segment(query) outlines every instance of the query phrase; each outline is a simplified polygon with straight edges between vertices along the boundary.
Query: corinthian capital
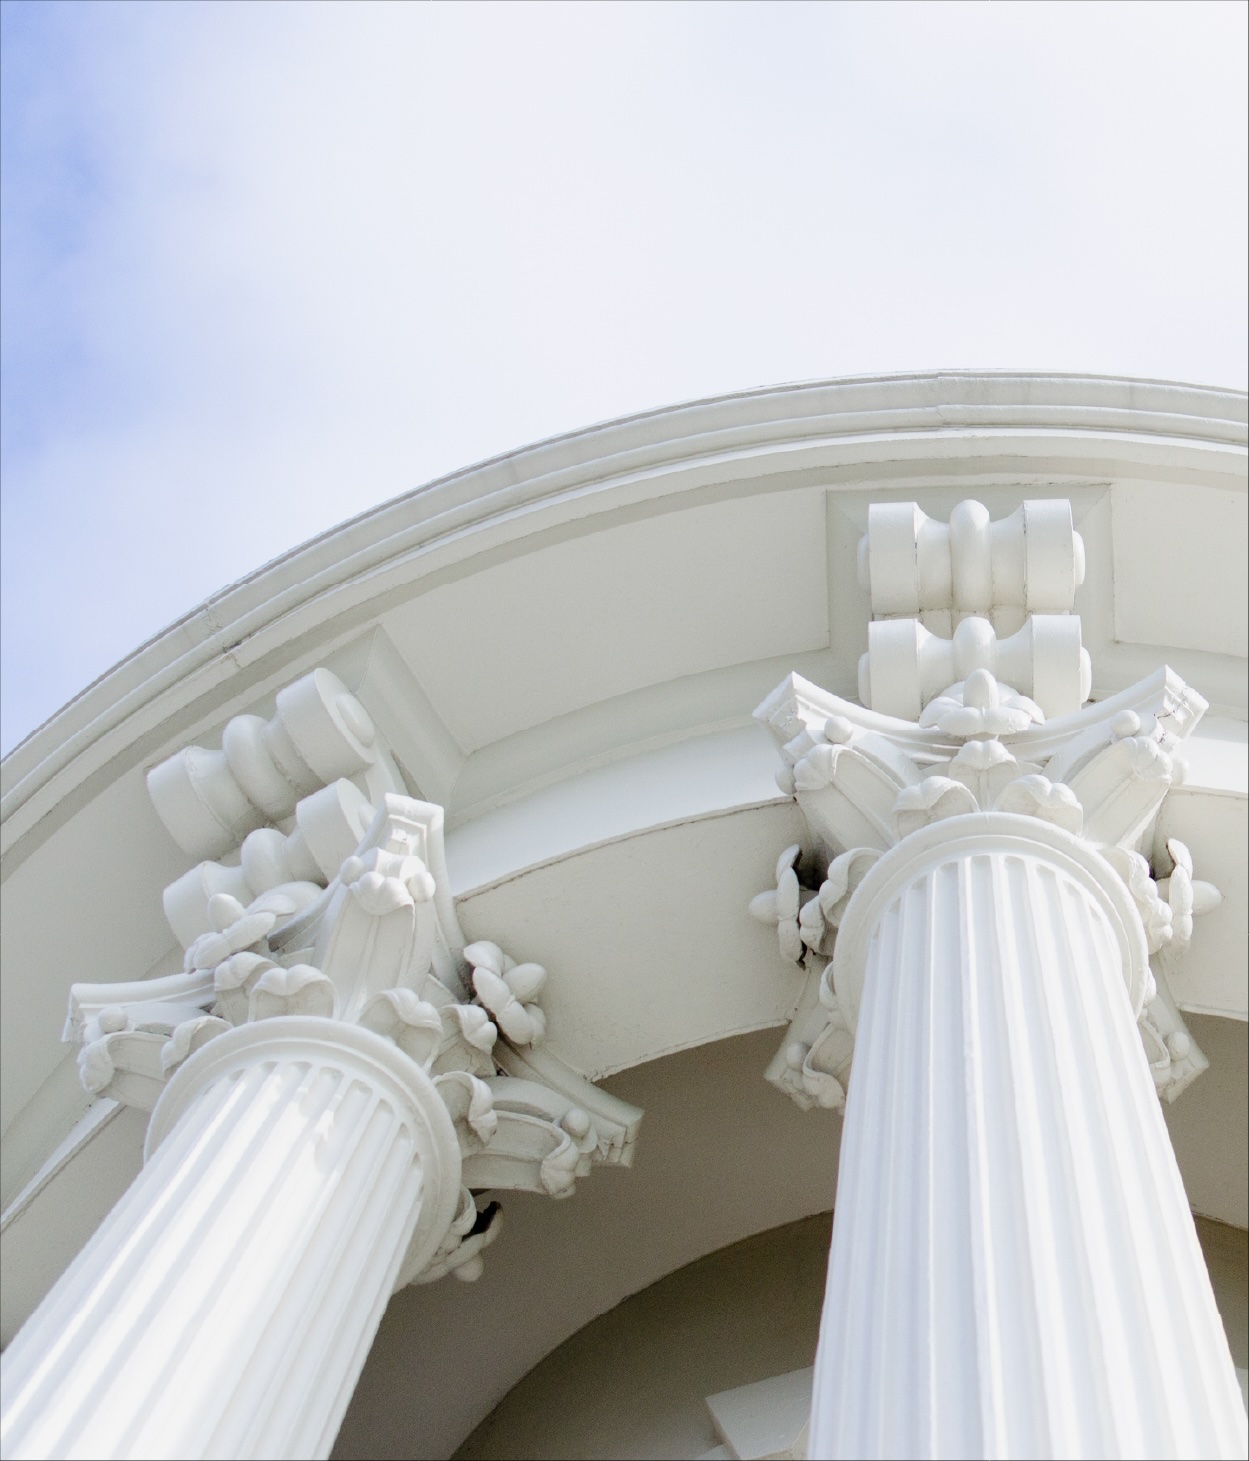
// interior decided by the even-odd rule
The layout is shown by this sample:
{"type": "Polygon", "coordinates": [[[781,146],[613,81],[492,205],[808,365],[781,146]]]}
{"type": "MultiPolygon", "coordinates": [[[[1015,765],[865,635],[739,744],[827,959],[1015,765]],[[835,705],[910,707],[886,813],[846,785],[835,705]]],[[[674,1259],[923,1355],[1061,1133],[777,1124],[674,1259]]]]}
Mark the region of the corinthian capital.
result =
{"type": "Polygon", "coordinates": [[[1167,981],[1191,939],[1192,916],[1216,905],[1218,890],[1194,878],[1191,857],[1181,843],[1155,844],[1159,809],[1184,770],[1177,748],[1202,718],[1207,702],[1166,668],[1101,703],[1088,703],[1089,669],[1076,614],[1048,612],[1029,616],[1001,643],[985,614],[1013,608],[1069,609],[1083,573],[1083,552],[1066,503],[1029,504],[998,525],[975,503],[957,507],[948,526],[932,523],[912,504],[874,509],[858,560],[878,614],[859,673],[863,705],[848,701],[791,674],[755,712],[777,740],[782,762],[777,784],[795,799],[805,821],[806,841],[784,853],[775,889],[755,899],[751,912],[777,926],[783,955],[807,969],[807,984],[768,1077],[802,1105],[841,1106],[853,1052],[853,1017],[834,987],[832,958],[840,927],[854,914],[853,890],[876,859],[943,822],[988,813],[1019,818],[1022,831],[1044,822],[1078,838],[1102,870],[1129,893],[1152,959],[1137,1000],[1141,1034],[1160,1095],[1172,1101],[1208,1064],[1181,1019],[1167,981]],[[917,619],[895,617],[903,605],[929,619],[939,611],[959,620],[943,640],[917,619]],[[1030,590],[1025,577],[1035,563],[1039,577],[1030,590]]]}
{"type": "Polygon", "coordinates": [[[459,1142],[463,1190],[454,1220],[437,1251],[403,1267],[400,1282],[423,1281],[451,1272],[472,1279],[481,1271],[480,1250],[496,1233],[497,1202],[479,1210],[473,1193],[513,1187],[565,1198],[596,1163],[628,1163],[642,1112],[598,1090],[544,1047],[543,967],[518,961],[492,941],[467,942],[459,925],[444,860],[442,807],[403,795],[392,759],[366,712],[329,672],[317,670],[280,694],[274,720],[242,716],[226,725],[222,752],[190,748],[157,767],[148,779],[159,810],[185,849],[238,855],[237,862],[202,862],[165,890],[169,923],[186,949],[182,974],[112,985],[74,984],[64,1038],[78,1044],[82,1082],[93,1093],[150,1111],[187,1061],[227,1031],[284,1017],[320,1020],[329,1041],[334,1027],[359,1027],[394,1044],[400,1068],[409,1062],[442,1098],[459,1142]]]}

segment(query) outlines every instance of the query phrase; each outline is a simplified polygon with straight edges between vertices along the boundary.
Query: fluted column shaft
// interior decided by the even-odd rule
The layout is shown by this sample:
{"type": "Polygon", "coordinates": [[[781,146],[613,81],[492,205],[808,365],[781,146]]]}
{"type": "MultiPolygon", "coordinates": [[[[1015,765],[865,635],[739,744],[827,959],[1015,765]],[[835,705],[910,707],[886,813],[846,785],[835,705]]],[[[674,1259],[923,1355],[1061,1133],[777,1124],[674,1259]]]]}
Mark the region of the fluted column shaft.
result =
{"type": "Polygon", "coordinates": [[[212,1041],[177,1073],[152,1114],[146,1166],[112,1213],[11,1344],[4,1365],[4,1454],[13,1457],[326,1457],[418,1222],[434,1246],[454,1211],[459,1188],[459,1150],[447,1112],[424,1074],[390,1043],[360,1028],[319,1019],[281,1018],[241,1027],[212,1041]]]}
{"type": "Polygon", "coordinates": [[[1017,817],[976,815],[950,819],[907,839],[877,864],[847,911],[835,963],[837,994],[858,1026],[842,1142],[836,1214],[815,1381],[811,1457],[1237,1457],[1245,1454],[1245,1414],[1196,1232],[1134,1021],[1146,969],[1143,939],[1106,863],[1068,834],[1017,817]]]}

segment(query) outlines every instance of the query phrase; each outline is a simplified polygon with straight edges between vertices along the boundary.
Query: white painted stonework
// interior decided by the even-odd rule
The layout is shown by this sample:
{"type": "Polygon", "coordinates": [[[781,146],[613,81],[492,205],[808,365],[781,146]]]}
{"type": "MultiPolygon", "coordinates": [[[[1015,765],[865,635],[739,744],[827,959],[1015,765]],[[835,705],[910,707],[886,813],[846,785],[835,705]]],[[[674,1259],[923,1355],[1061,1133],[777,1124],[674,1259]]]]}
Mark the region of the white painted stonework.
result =
{"type": "Polygon", "coordinates": [[[400,499],[269,569],[141,650],[4,763],[4,1456],[449,1455],[526,1370],[597,1314],[714,1249],[834,1205],[836,1212],[808,1433],[790,1423],[800,1387],[728,1370],[710,1409],[723,1455],[1235,1456],[1247,1445],[1226,1290],[1211,1283],[1191,1210],[1244,1231],[1244,1149],[1246,676],[1233,616],[1244,579],[1244,397],[1189,388],[1068,378],[954,375],[797,387],[686,407],[534,447],[400,499]],[[662,1072],[783,1029],[776,1055],[740,1071],[741,1110],[696,1076],[669,1099],[662,1072]],[[1170,602],[1165,634],[1141,594],[1170,602]]]}
{"type": "Polygon", "coordinates": [[[1237,1456],[1245,1445],[1245,1412],[1184,1192],[1134,1024],[1147,975],[1139,919],[1115,876],[1080,840],[1050,825],[992,812],[949,820],[914,834],[872,869],[842,927],[854,946],[853,920],[871,918],[872,932],[861,972],[846,968],[846,986],[862,985],[812,1426],[813,1455],[1237,1456]]]}
{"type": "Polygon", "coordinates": [[[783,789],[793,789],[807,825],[811,889],[800,884],[797,845],[782,855],[776,888],[751,903],[757,917],[776,924],[783,954],[808,967],[808,995],[770,1074],[800,1102],[845,1106],[846,1120],[825,1312],[815,1373],[810,1442],[812,1456],[1240,1456],[1248,1439],[1239,1385],[1155,1092],[1172,1101],[1207,1064],[1180,1018],[1166,974],[1191,940],[1194,911],[1219,905],[1219,890],[1193,880],[1189,850],[1175,840],[1156,846],[1157,814],[1181,764],[1176,753],[1207,705],[1166,671],[1083,713],[1093,676],[1072,606],[1086,557],[1067,502],[1046,501],[993,525],[981,503],[960,503],[943,534],[913,503],[872,509],[858,558],[876,609],[946,613],[953,636],[942,641],[913,619],[874,620],[859,682],[869,713],[791,679],[759,710],[784,749],[783,789]],[[1066,613],[1032,614],[1001,644],[985,614],[1033,601],[1066,613]],[[879,713],[914,711],[914,724],[879,713]],[[1155,882],[1150,861],[1171,872],[1155,882]],[[1009,673],[1029,694],[1000,682],[1009,673]]]}
{"type": "Polygon", "coordinates": [[[145,1170],[5,1354],[4,1451],[7,1456],[328,1456],[387,1299],[395,1287],[442,1277],[479,1278],[499,1207],[474,1200],[480,1189],[524,1188],[566,1198],[594,1163],[628,1161],[642,1112],[603,1095],[539,1047],[545,1032],[540,964],[518,964],[488,940],[466,946],[446,884],[442,809],[399,794],[400,777],[366,710],[332,673],[321,668],[280,692],[274,717],[238,716],[226,724],[221,751],[191,747],[152,768],[147,785],[165,827],[188,854],[237,852],[237,864],[203,861],[164,891],[165,914],[185,949],[182,974],[124,984],[74,984],[65,1036],[80,1045],[79,1077],[92,1094],[150,1110],[145,1170]]]}
{"type": "Polygon", "coordinates": [[[422,1265],[449,1229],[459,1195],[460,1155],[452,1123],[433,1084],[376,1035],[316,1018],[287,1016],[238,1029],[211,1044],[183,1066],[154,1111],[143,1173],[19,1337],[5,1370],[6,1450],[14,1456],[192,1455],[326,1455],[401,1264],[422,1265]]]}

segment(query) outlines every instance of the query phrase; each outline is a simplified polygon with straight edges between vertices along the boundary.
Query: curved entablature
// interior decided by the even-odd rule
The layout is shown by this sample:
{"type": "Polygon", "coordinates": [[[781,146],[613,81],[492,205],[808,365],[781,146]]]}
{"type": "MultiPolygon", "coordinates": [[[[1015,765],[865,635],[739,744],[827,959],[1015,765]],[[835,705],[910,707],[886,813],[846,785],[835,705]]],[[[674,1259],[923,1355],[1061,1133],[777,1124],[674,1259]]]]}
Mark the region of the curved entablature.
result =
{"type": "MultiPolygon", "coordinates": [[[[1114,481],[1230,488],[1243,481],[1247,418],[1243,393],[1164,383],[1081,376],[947,372],[780,387],[668,408],[540,443],[436,481],[324,534],[206,602],[103,677],[4,759],[4,859],[21,861],[24,838],[139,760],[154,756],[175,734],[196,736],[242,695],[271,693],[297,659],[306,668],[359,636],[403,601],[554,544],[652,517],[742,496],[820,485],[849,504],[858,483],[871,488],[850,510],[865,518],[868,499],[919,480],[937,488],[960,477],[999,484],[1076,481],[1101,497],[1114,481]]],[[[495,741],[487,726],[462,735],[434,692],[426,761],[424,792],[443,801],[472,752],[495,741]]],[[[1209,698],[1243,716],[1245,700],[1236,680],[1221,678],[1209,698]]],[[[1105,639],[1150,644],[1149,631],[1108,625],[1105,639]]],[[[636,689],[604,683],[596,702],[636,689]]],[[[808,526],[797,513],[790,529],[808,526]]]]}

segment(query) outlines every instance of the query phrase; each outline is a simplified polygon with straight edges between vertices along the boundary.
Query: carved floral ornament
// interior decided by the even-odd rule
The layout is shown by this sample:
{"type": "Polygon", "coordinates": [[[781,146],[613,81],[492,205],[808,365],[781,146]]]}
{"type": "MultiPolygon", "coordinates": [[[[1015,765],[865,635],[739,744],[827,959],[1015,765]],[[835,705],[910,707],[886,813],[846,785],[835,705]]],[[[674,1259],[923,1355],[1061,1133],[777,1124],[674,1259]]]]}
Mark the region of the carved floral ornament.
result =
{"type": "MultiPolygon", "coordinates": [[[[318,669],[279,693],[273,717],[235,716],[216,751],[191,746],[152,769],[148,786],[161,820],[196,864],[164,891],[165,913],[186,954],[181,974],[118,985],[73,985],[65,1038],[79,1044],[81,1076],[88,1090],[151,1111],[168,1082],[194,1053],[228,1029],[295,1015],[360,1027],[389,1042],[427,1076],[452,1119],[463,1163],[457,1215],[436,1254],[402,1282],[479,1275],[482,1250],[498,1232],[497,1203],[480,1206],[476,1194],[513,1187],[566,1197],[594,1163],[628,1164],[642,1113],[590,1085],[544,1047],[543,969],[486,940],[468,944],[459,926],[443,859],[441,807],[412,799],[369,713],[328,670],[318,669]]],[[[885,570],[928,566],[903,595],[881,591],[871,545],[864,556],[874,604],[916,603],[931,623],[926,595],[936,592],[953,637],[943,641],[916,620],[878,618],[860,674],[864,706],[840,699],[792,675],[757,711],[781,745],[780,786],[801,808],[807,838],[780,853],[773,887],[752,900],[751,913],[776,928],[782,954],[807,972],[804,989],[768,1078],[802,1106],[843,1106],[855,1039],[832,978],[832,953],[857,891],[881,855],[934,824],[988,812],[1039,820],[1083,841],[1131,894],[1153,960],[1139,1025],[1158,1091],[1171,1100],[1208,1064],[1181,1021],[1167,979],[1191,940],[1193,919],[1220,900],[1215,888],[1194,879],[1191,856],[1177,840],[1154,846],[1158,808],[1184,770],[1175,749],[1198,722],[1206,703],[1166,669],[1103,704],[1087,704],[1090,670],[1071,603],[1084,566],[1062,568],[1078,537],[1050,503],[996,535],[985,514],[964,513],[944,539],[923,522],[930,562],[883,534],[885,570]],[[1007,578],[1021,563],[1032,576],[1027,593],[1014,592],[1007,578]]]]}
{"type": "MultiPolygon", "coordinates": [[[[784,849],[777,863],[776,886],[752,899],[750,913],[776,928],[782,955],[808,972],[806,984],[768,1078],[801,1106],[843,1109],[855,1038],[834,986],[832,954],[855,891],[883,853],[942,820],[989,812],[1039,819],[1081,839],[1122,880],[1140,917],[1151,962],[1138,1023],[1158,1093],[1171,1101],[1209,1064],[1185,1027],[1167,981],[1192,939],[1193,919],[1222,901],[1217,888],[1194,879],[1189,849],[1174,839],[1155,845],[1157,814],[1170,787],[1181,783],[1185,767],[1176,749],[1205,711],[1205,701],[1166,669],[1102,704],[1086,704],[1089,675],[1075,615],[1033,615],[1018,632],[1014,668],[1027,673],[1026,694],[997,679],[994,636],[986,620],[964,616],[951,641],[938,642],[914,620],[885,619],[890,635],[873,641],[860,669],[860,688],[869,704],[875,688],[886,704],[917,706],[913,721],[851,703],[791,675],[755,713],[773,732],[781,749],[780,789],[795,799],[806,823],[807,841],[784,849]],[[940,689],[924,663],[963,669],[963,679],[940,689]],[[908,662],[897,648],[908,643],[919,648],[908,662]],[[1033,697],[1040,687],[1051,709],[1033,697]]],[[[885,573],[913,573],[917,558],[895,539],[913,523],[917,542],[934,527],[912,504],[892,505],[859,550],[864,575],[879,544],[885,573]]],[[[927,606],[921,579],[892,591],[871,580],[872,600],[948,610],[960,570],[957,533],[945,534],[936,579],[943,602],[927,606]]],[[[1032,516],[1046,526],[1050,576],[1063,588],[1061,516],[1050,502],[1032,516]]],[[[976,525],[981,532],[971,549],[993,564],[1007,560],[1003,551],[990,561],[987,513],[956,510],[950,527],[976,525]]],[[[985,607],[1011,597],[981,564],[985,607]]],[[[1068,606],[1083,572],[1082,545],[1064,578],[1068,606]]],[[[1021,534],[1029,516],[1021,510],[1005,521],[1021,534]]],[[[1067,506],[1066,544],[1078,543],[1067,506]]],[[[962,583],[976,579],[963,563],[962,583]]]]}
{"type": "Polygon", "coordinates": [[[186,952],[182,974],[116,985],[74,984],[64,1038],[80,1044],[79,1069],[87,1090],[150,1111],[169,1080],[190,1056],[228,1029],[281,1016],[311,1016],[360,1026],[392,1043],[431,1080],[453,1122],[462,1156],[460,1206],[443,1243],[417,1274],[402,1270],[400,1282],[428,1282],[450,1272],[470,1281],[482,1272],[481,1250],[499,1233],[497,1202],[480,1207],[475,1193],[513,1187],[567,1198],[594,1163],[629,1164],[642,1112],[598,1090],[543,1047],[546,1022],[539,1000],[547,972],[537,963],[518,963],[492,941],[465,942],[450,895],[442,848],[443,809],[403,795],[397,772],[366,711],[330,672],[318,669],[280,694],[274,720],[238,716],[228,724],[220,753],[193,747],[155,768],[148,781],[159,814],[186,852],[222,854],[238,838],[238,865],[204,860],[165,890],[166,913],[186,952]]]}

